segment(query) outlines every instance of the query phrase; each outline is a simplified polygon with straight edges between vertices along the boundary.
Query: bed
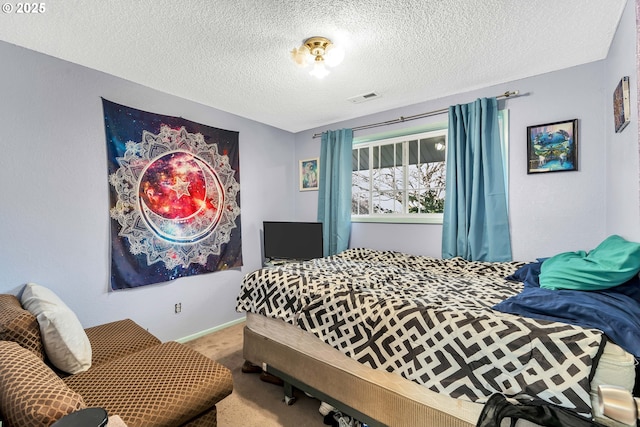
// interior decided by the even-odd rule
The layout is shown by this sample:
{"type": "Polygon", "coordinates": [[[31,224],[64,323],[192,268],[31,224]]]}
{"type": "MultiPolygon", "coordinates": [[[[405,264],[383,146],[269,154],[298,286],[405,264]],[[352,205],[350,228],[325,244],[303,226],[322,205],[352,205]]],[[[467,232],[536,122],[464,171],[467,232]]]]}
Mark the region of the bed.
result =
{"type": "Polygon", "coordinates": [[[527,317],[494,309],[498,304],[522,294],[526,284],[512,279],[532,264],[517,262],[471,262],[456,258],[446,260],[387,251],[355,248],[330,257],[263,268],[245,275],[235,308],[247,314],[244,347],[245,359],[284,379],[286,394],[291,398],[291,387],[295,386],[373,426],[418,426],[469,427],[475,424],[485,401],[496,392],[521,401],[537,400],[564,407],[609,425],[617,424],[601,418],[597,411],[597,384],[614,384],[632,391],[635,377],[635,356],[614,343],[599,329],[540,318],[527,317]]]}

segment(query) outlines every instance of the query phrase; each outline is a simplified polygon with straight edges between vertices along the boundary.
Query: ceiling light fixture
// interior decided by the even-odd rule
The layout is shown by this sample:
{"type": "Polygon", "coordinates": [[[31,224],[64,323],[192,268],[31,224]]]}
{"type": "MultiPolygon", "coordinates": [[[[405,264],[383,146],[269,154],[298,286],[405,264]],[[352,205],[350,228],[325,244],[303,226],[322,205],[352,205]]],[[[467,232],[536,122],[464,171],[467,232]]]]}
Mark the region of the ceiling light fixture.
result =
{"type": "Polygon", "coordinates": [[[321,79],[330,73],[326,66],[335,67],[344,59],[344,52],[341,48],[337,47],[327,38],[317,36],[306,39],[300,47],[294,48],[291,52],[292,58],[296,64],[302,67],[313,64],[313,68],[310,72],[311,75],[321,79]]]}

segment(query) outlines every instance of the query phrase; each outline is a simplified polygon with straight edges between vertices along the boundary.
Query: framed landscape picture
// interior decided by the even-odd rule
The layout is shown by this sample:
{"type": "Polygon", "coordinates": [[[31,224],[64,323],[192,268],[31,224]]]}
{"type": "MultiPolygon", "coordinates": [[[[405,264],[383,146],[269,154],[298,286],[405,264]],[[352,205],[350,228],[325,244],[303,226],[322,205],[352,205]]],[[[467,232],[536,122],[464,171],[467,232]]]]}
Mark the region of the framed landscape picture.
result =
{"type": "Polygon", "coordinates": [[[630,120],[629,116],[630,112],[629,83],[629,78],[626,76],[621,79],[614,92],[613,97],[614,120],[615,126],[615,132],[618,133],[622,131],[626,127],[630,120]]]}
{"type": "Polygon", "coordinates": [[[319,173],[319,158],[311,158],[313,159],[300,160],[299,171],[299,175],[300,191],[304,191],[319,190],[319,183],[318,179],[319,173]]]}
{"type": "Polygon", "coordinates": [[[528,147],[527,174],[567,171],[578,171],[578,119],[563,121],[531,126],[527,126],[527,141],[528,147]]]}

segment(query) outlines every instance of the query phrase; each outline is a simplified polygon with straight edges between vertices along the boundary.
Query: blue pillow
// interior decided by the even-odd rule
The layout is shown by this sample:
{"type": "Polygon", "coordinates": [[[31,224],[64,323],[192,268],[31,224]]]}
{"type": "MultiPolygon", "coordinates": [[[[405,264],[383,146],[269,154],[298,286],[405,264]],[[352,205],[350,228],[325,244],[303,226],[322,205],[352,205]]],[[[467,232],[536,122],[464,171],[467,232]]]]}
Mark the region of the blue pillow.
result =
{"type": "Polygon", "coordinates": [[[525,287],[539,287],[539,278],[542,262],[543,261],[538,261],[526,264],[515,271],[512,275],[505,277],[505,279],[511,281],[522,282],[525,287]]]}
{"type": "Polygon", "coordinates": [[[554,290],[563,289],[586,290],[596,290],[607,289],[622,284],[633,278],[640,270],[640,244],[628,241],[617,235],[611,235],[590,252],[581,251],[560,253],[548,259],[542,264],[539,279],[540,287],[554,290]]]}

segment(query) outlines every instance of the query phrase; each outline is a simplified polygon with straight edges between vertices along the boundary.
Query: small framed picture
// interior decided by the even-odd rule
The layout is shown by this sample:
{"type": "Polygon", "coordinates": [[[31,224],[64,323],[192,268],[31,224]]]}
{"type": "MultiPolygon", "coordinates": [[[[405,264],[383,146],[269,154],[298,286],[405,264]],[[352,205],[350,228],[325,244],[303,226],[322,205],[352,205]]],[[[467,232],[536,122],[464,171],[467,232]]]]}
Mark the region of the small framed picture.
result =
{"type": "Polygon", "coordinates": [[[626,76],[621,79],[614,92],[613,97],[613,105],[615,129],[616,133],[622,132],[622,130],[626,127],[630,120],[630,109],[629,86],[629,77],[626,76]]]}
{"type": "Polygon", "coordinates": [[[300,191],[304,191],[319,190],[319,158],[311,158],[313,159],[300,160],[299,169],[299,179],[300,191]]]}
{"type": "Polygon", "coordinates": [[[578,170],[578,119],[563,121],[531,126],[527,126],[528,159],[527,170],[527,174],[566,171],[574,171],[578,170]]]}

